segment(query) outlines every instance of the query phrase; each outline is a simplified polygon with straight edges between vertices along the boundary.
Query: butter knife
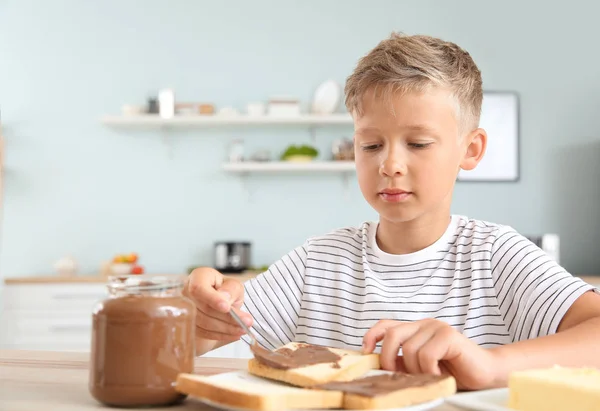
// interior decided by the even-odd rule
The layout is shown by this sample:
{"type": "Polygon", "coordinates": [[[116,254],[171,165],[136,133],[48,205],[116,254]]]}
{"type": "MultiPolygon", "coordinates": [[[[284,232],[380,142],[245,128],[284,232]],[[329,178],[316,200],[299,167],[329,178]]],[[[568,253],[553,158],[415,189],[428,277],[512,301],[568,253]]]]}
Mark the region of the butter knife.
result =
{"type": "Polygon", "coordinates": [[[232,317],[238,324],[246,333],[252,341],[251,345],[255,345],[257,344],[257,340],[256,338],[250,329],[243,321],[235,311],[235,310],[232,305],[230,310],[230,314],[232,317]]]}

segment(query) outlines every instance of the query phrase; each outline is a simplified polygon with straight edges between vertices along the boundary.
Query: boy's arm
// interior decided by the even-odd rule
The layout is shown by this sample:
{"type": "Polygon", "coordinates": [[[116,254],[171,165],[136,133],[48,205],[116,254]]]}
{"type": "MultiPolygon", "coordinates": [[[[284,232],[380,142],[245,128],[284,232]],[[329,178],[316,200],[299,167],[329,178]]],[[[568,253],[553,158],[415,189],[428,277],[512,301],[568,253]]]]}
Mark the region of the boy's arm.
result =
{"type": "Polygon", "coordinates": [[[556,364],[563,366],[582,367],[586,366],[600,368],[600,350],[598,346],[600,339],[600,296],[596,292],[590,291],[579,297],[571,306],[561,321],[556,334],[541,337],[514,343],[492,349],[498,359],[497,363],[500,367],[495,384],[497,386],[506,386],[509,373],[516,370],[550,367],[556,364]]]}
{"type": "Polygon", "coordinates": [[[447,323],[436,319],[426,319],[413,322],[382,320],[369,330],[364,338],[364,351],[368,353],[373,351],[377,342],[383,340],[380,357],[382,368],[389,370],[400,370],[412,373],[437,373],[448,372],[455,377],[459,388],[473,390],[506,387],[510,373],[516,370],[549,367],[555,365],[578,367],[585,366],[600,367],[600,353],[597,342],[600,338],[600,295],[592,291],[594,287],[571,275],[535,245],[512,230],[508,230],[498,236],[494,244],[491,255],[491,268],[499,311],[514,342],[496,348],[486,349],[481,347],[447,323]],[[397,357],[401,346],[403,356],[397,357]]]}
{"type": "Polygon", "coordinates": [[[514,343],[490,349],[498,359],[498,370],[496,386],[505,386],[510,372],[514,370],[552,366],[556,364],[566,366],[600,366],[600,357],[597,342],[600,338],[600,296],[595,288],[580,279],[574,277],[538,247],[512,229],[506,229],[498,233],[492,251],[492,273],[500,309],[514,343]]]}

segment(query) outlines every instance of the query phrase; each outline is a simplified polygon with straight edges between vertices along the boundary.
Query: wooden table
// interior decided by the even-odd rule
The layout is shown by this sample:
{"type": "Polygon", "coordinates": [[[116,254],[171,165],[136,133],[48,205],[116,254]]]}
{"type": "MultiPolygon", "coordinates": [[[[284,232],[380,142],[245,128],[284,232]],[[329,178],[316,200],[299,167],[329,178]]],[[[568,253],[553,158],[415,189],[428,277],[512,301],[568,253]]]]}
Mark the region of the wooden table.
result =
{"type": "MultiPolygon", "coordinates": [[[[0,350],[0,410],[23,411],[81,411],[105,409],[115,410],[115,408],[103,407],[89,394],[87,386],[88,380],[88,354],[84,353],[25,351],[13,350],[0,350]]],[[[246,359],[196,358],[195,372],[204,375],[210,375],[225,372],[246,369],[246,359]]],[[[183,404],[165,408],[152,408],[153,411],[182,410],[213,410],[213,409],[189,397],[183,404]]],[[[436,411],[458,411],[458,408],[445,404],[434,409],[436,411]]]]}

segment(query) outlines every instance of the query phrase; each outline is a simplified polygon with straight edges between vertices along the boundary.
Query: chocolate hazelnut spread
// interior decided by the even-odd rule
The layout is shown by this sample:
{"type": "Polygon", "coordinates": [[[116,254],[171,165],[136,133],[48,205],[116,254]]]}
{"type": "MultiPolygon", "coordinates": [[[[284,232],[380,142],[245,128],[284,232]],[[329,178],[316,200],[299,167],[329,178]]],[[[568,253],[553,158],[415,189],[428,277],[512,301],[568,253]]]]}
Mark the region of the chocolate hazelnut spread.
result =
{"type": "Polygon", "coordinates": [[[387,373],[383,374],[365,377],[345,382],[331,382],[314,387],[320,389],[339,391],[347,393],[370,397],[385,395],[397,390],[423,386],[440,381],[448,377],[425,374],[387,373]]]}
{"type": "Polygon", "coordinates": [[[325,347],[315,345],[303,344],[299,344],[297,349],[293,350],[289,348],[281,348],[274,351],[269,351],[255,344],[250,347],[257,361],[273,368],[286,370],[287,369],[298,368],[323,363],[332,363],[332,367],[336,368],[340,368],[339,363],[341,356],[331,351],[325,347]]]}
{"type": "Polygon", "coordinates": [[[178,373],[193,373],[194,361],[195,307],[192,301],[182,295],[183,279],[159,277],[149,280],[132,277],[112,279],[109,285],[110,297],[96,306],[93,312],[93,323],[89,388],[92,396],[102,403],[113,406],[149,406],[174,404],[186,397],[175,390],[174,386],[178,373]]]}

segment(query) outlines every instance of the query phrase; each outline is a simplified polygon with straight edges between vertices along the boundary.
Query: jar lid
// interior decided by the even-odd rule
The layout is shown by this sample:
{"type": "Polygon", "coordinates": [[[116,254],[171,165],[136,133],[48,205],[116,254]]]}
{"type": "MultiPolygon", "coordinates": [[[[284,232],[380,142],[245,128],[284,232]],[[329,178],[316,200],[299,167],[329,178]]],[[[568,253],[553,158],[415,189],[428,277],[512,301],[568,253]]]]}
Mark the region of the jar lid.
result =
{"type": "Polygon", "coordinates": [[[176,288],[183,288],[185,281],[185,277],[181,275],[118,275],[109,277],[109,282],[107,286],[110,292],[116,292],[123,291],[127,292],[144,291],[164,290],[176,288]]]}

